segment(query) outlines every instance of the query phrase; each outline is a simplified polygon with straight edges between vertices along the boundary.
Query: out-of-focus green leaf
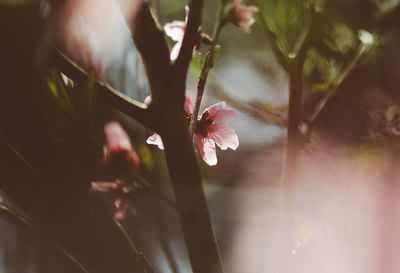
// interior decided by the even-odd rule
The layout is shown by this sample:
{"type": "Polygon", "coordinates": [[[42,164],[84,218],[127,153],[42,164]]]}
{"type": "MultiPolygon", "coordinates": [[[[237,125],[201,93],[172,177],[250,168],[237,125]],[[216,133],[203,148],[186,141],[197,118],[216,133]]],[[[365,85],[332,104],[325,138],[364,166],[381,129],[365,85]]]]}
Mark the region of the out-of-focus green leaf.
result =
{"type": "Polygon", "coordinates": [[[326,83],[317,83],[319,84],[314,84],[316,85],[312,86],[311,91],[314,93],[318,93],[322,92],[326,90],[328,86],[326,83]]]}
{"type": "Polygon", "coordinates": [[[46,81],[50,91],[51,91],[52,95],[54,95],[54,97],[58,99],[59,95],[58,94],[57,88],[55,82],[50,79],[47,79],[46,81]]]}
{"type": "Polygon", "coordinates": [[[51,93],[55,98],[58,102],[61,108],[63,109],[72,116],[76,118],[79,118],[79,114],[77,112],[70,99],[66,89],[67,87],[65,84],[63,79],[60,73],[54,70],[51,70],[50,75],[50,77],[46,79],[47,83],[48,86],[51,93]]]}
{"type": "Polygon", "coordinates": [[[372,2],[376,4],[377,8],[383,13],[387,13],[391,11],[395,8],[400,4],[400,0],[371,0],[372,2]]]}
{"type": "Polygon", "coordinates": [[[96,103],[97,92],[96,87],[96,79],[94,78],[90,78],[86,84],[86,88],[84,89],[86,94],[85,98],[86,97],[88,102],[87,111],[87,115],[88,123],[89,125],[93,124],[94,120],[95,107],[96,103]]]}
{"type": "Polygon", "coordinates": [[[219,57],[221,53],[221,47],[220,45],[216,45],[214,49],[213,59],[213,63],[215,63],[219,57]]]}
{"type": "Polygon", "coordinates": [[[327,86],[337,79],[340,72],[341,66],[333,57],[328,57],[322,56],[314,47],[307,52],[307,57],[305,61],[304,68],[304,74],[309,75],[315,70],[316,70],[322,82],[316,86],[314,91],[322,91],[322,86],[327,86]]]}
{"type": "Polygon", "coordinates": [[[304,4],[305,8],[311,9],[315,12],[317,13],[321,13],[324,12],[326,2],[328,1],[326,0],[307,0],[303,2],[305,3],[304,4]]]}
{"type": "Polygon", "coordinates": [[[324,40],[328,47],[342,54],[346,54],[349,50],[354,49],[357,44],[357,39],[355,35],[351,29],[345,24],[336,22],[331,24],[326,30],[326,37],[324,40]]]}
{"type": "Polygon", "coordinates": [[[142,145],[138,148],[138,152],[142,159],[143,164],[144,164],[147,170],[152,170],[154,166],[154,161],[153,156],[149,149],[147,145],[142,145]]]}
{"type": "Polygon", "coordinates": [[[189,70],[192,77],[196,79],[200,77],[201,72],[204,62],[202,58],[202,55],[199,51],[192,59],[189,70]]]}
{"type": "Polygon", "coordinates": [[[310,27],[310,18],[309,9],[304,5],[303,1],[289,0],[284,0],[280,1],[258,1],[256,2],[260,9],[266,19],[266,22],[271,31],[277,36],[277,44],[283,54],[289,57],[295,57],[303,44],[310,27]]]}

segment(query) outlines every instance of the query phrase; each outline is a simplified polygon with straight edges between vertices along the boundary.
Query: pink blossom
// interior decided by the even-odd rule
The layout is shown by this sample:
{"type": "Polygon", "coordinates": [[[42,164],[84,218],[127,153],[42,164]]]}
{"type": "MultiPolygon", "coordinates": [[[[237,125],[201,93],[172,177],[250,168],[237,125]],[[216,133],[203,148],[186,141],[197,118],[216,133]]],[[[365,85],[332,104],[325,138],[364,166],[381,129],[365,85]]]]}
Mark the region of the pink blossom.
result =
{"type": "MultiPolygon", "coordinates": [[[[236,113],[231,109],[225,109],[226,105],[225,102],[221,102],[208,107],[197,121],[195,133],[198,137],[199,148],[201,156],[206,163],[211,166],[217,164],[216,149],[215,144],[223,150],[229,148],[235,150],[239,145],[238,136],[232,127],[222,121],[235,117],[236,117],[236,113]]],[[[164,149],[163,144],[160,136],[155,133],[147,139],[147,144],[157,145],[160,149],[164,149]]],[[[193,111],[193,104],[187,96],[183,108],[189,117],[193,111]]]]}
{"type": "Polygon", "coordinates": [[[114,181],[100,182],[95,181],[91,183],[91,191],[100,195],[108,199],[114,204],[115,210],[114,215],[115,219],[120,220],[125,216],[126,212],[130,211],[134,214],[136,214],[135,210],[130,205],[130,194],[133,190],[132,186],[119,179],[127,177],[134,172],[138,171],[140,163],[140,158],[134,150],[127,134],[118,122],[113,121],[108,123],[104,126],[104,131],[106,139],[106,144],[103,149],[104,155],[99,165],[98,175],[114,181]]]}
{"type": "Polygon", "coordinates": [[[128,135],[120,125],[118,122],[113,121],[108,123],[104,126],[104,131],[106,139],[106,146],[103,148],[104,152],[104,157],[102,162],[104,166],[109,168],[111,172],[117,173],[116,175],[128,172],[131,170],[138,169],[140,164],[140,159],[136,152],[133,149],[128,135]]]}
{"type": "Polygon", "coordinates": [[[255,6],[247,6],[242,4],[242,0],[235,0],[233,4],[232,8],[230,12],[232,23],[236,25],[244,31],[246,32],[250,32],[250,26],[255,22],[254,17],[254,13],[258,12],[258,8],[255,6]]]}
{"type": "Polygon", "coordinates": [[[215,144],[223,150],[229,149],[235,150],[239,145],[238,136],[232,127],[222,121],[235,117],[236,117],[236,113],[231,109],[225,109],[226,105],[225,102],[220,102],[209,107],[205,110],[196,125],[196,133],[199,139],[199,149],[203,159],[210,166],[217,164],[216,151],[215,144]]]}
{"type": "MultiPolygon", "coordinates": [[[[176,43],[171,50],[170,57],[170,58],[173,62],[178,57],[183,40],[186,28],[189,13],[189,9],[186,5],[185,9],[186,11],[186,16],[185,21],[178,21],[176,20],[172,22],[168,23],[164,25],[164,30],[166,35],[176,42],[176,43]]],[[[200,43],[200,31],[199,33],[199,39],[195,46],[194,50],[195,50],[199,47],[200,43]]]]}
{"type": "Polygon", "coordinates": [[[136,211],[131,205],[130,195],[133,189],[121,181],[117,180],[116,182],[91,182],[91,191],[105,198],[110,200],[115,208],[113,215],[116,220],[122,220],[126,216],[127,212],[131,212],[133,215],[137,215],[136,211]]]}

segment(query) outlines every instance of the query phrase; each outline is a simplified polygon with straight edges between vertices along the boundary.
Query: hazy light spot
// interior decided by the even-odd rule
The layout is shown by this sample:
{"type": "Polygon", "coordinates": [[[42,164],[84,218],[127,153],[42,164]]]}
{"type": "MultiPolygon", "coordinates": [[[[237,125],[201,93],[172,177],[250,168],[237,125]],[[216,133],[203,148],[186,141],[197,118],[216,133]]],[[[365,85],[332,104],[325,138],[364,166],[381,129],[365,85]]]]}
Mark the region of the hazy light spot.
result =
{"type": "Polygon", "coordinates": [[[374,36],[369,32],[365,30],[359,30],[358,37],[361,42],[362,43],[368,45],[372,44],[374,41],[374,36]]]}

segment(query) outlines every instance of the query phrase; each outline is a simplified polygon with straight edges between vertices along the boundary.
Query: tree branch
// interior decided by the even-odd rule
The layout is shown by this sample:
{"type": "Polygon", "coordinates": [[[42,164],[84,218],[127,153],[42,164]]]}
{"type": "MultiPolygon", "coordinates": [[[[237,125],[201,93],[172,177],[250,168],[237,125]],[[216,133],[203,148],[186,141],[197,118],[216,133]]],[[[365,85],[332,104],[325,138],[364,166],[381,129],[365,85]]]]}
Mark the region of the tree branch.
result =
{"type": "MultiPolygon", "coordinates": [[[[96,81],[96,88],[99,96],[117,109],[140,122],[147,127],[151,129],[154,127],[151,121],[151,117],[150,112],[146,110],[146,105],[142,103],[136,101],[118,91],[117,91],[110,86],[102,82],[96,81]]],[[[77,65],[65,55],[55,48],[51,57],[52,65],[58,70],[70,78],[78,84],[83,84],[87,82],[91,77],[77,65]]]]}
{"type": "Polygon", "coordinates": [[[130,29],[137,48],[141,55],[144,66],[145,67],[152,95],[152,103],[159,104],[165,103],[164,99],[170,95],[167,89],[164,88],[166,83],[171,77],[167,77],[171,74],[170,57],[170,53],[164,33],[158,26],[153,16],[147,3],[143,2],[140,5],[137,13],[133,20],[128,21],[128,25],[130,29]]]}
{"type": "Polygon", "coordinates": [[[314,126],[320,115],[323,111],[328,103],[332,100],[337,89],[347,78],[351,73],[357,66],[371,47],[371,45],[361,44],[358,48],[356,52],[354,53],[353,57],[335,81],[328,87],[324,96],[317,104],[313,110],[311,114],[307,123],[307,130],[306,135],[308,135],[314,126]]]}
{"type": "Polygon", "coordinates": [[[198,30],[200,26],[201,22],[202,9],[203,5],[203,0],[191,0],[189,8],[189,14],[184,37],[182,44],[182,46],[176,61],[174,65],[176,76],[179,78],[186,78],[188,67],[192,57],[194,45],[198,42],[199,36],[198,30]]]}

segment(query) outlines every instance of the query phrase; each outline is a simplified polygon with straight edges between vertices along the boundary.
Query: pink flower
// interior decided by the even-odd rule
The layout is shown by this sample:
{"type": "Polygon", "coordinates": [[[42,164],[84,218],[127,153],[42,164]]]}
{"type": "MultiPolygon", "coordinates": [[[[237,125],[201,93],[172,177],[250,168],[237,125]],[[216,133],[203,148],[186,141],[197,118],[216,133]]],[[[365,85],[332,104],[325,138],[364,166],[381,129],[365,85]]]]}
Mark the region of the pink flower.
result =
{"type": "Polygon", "coordinates": [[[196,133],[199,139],[199,147],[203,160],[210,166],[218,164],[217,163],[215,144],[223,150],[229,149],[235,150],[239,145],[238,136],[232,127],[222,121],[235,117],[236,117],[236,113],[231,109],[225,109],[225,102],[220,102],[209,107],[205,110],[196,125],[196,133]]]}
{"type": "MultiPolygon", "coordinates": [[[[196,125],[195,133],[198,137],[198,140],[200,153],[203,159],[208,165],[212,166],[217,164],[216,149],[215,144],[223,150],[230,149],[235,150],[239,145],[238,136],[232,127],[222,121],[235,117],[236,117],[236,113],[231,109],[225,109],[226,106],[225,102],[220,102],[209,107],[203,112],[196,125]]],[[[160,149],[164,149],[163,144],[160,136],[155,133],[147,139],[147,144],[157,145],[160,149]]],[[[193,110],[193,105],[189,98],[186,97],[184,109],[188,116],[192,114],[193,110]]]]}
{"type": "Polygon", "coordinates": [[[246,32],[250,32],[250,26],[255,22],[254,17],[254,13],[258,12],[258,8],[255,6],[247,6],[242,4],[242,0],[235,0],[231,9],[230,14],[229,12],[231,19],[232,23],[234,24],[246,32]]]}
{"type": "Polygon", "coordinates": [[[130,195],[133,189],[122,182],[117,180],[116,182],[91,182],[91,191],[110,200],[115,208],[113,215],[116,220],[122,220],[126,216],[127,212],[131,212],[134,215],[138,215],[135,209],[131,207],[130,195]]]}
{"type": "Polygon", "coordinates": [[[136,152],[133,149],[129,137],[118,122],[113,121],[108,123],[104,127],[104,131],[106,139],[106,144],[103,149],[104,153],[103,159],[100,162],[97,175],[107,180],[114,180],[116,181],[102,182],[91,182],[91,191],[100,195],[111,201],[116,209],[114,213],[115,219],[119,220],[123,219],[128,211],[131,211],[134,215],[137,212],[131,207],[130,203],[131,193],[133,190],[132,186],[128,185],[124,180],[119,180],[130,176],[134,172],[138,171],[140,164],[140,159],[136,152]]]}
{"type": "MultiPolygon", "coordinates": [[[[176,42],[176,43],[171,50],[170,57],[170,58],[173,62],[178,57],[183,40],[186,28],[187,21],[188,19],[189,9],[186,5],[185,9],[186,11],[186,16],[185,21],[174,21],[170,23],[165,24],[164,26],[164,30],[167,36],[171,38],[172,40],[176,42]]],[[[200,44],[201,39],[200,38],[200,31],[199,34],[199,39],[195,46],[194,51],[195,49],[196,51],[200,44]]]]}
{"type": "Polygon", "coordinates": [[[140,164],[140,159],[136,152],[133,149],[128,135],[120,125],[118,122],[113,121],[108,123],[104,126],[104,131],[106,139],[106,146],[103,148],[104,152],[104,157],[102,162],[103,166],[107,168],[111,172],[115,173],[116,176],[122,175],[130,171],[138,169],[140,164]]]}

